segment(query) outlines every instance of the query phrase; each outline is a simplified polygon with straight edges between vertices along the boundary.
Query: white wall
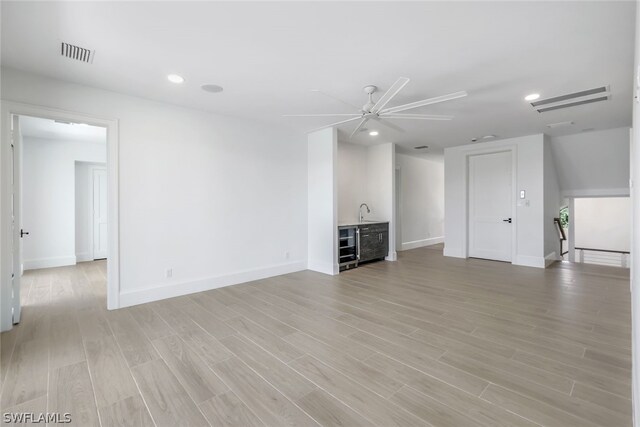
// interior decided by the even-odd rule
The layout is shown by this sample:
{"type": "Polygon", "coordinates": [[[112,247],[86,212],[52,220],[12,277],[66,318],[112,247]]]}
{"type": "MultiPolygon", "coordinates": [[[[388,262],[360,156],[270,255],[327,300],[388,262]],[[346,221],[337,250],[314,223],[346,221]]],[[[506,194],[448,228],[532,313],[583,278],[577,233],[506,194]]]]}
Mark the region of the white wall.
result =
{"type": "Polygon", "coordinates": [[[640,165],[640,149],[637,148],[640,139],[640,8],[636,6],[635,29],[636,27],[634,61],[634,83],[632,125],[631,137],[630,164],[632,215],[631,258],[631,288],[632,326],[632,379],[633,423],[634,427],[640,427],[640,295],[640,245],[640,186],[637,182],[640,165]]]}
{"type": "Polygon", "coordinates": [[[557,166],[551,148],[552,143],[549,137],[545,135],[544,140],[544,221],[544,253],[547,264],[552,262],[561,258],[560,244],[557,229],[553,218],[559,218],[559,211],[563,204],[557,173],[557,166]]]}
{"type": "Polygon", "coordinates": [[[385,143],[369,147],[367,151],[368,177],[367,198],[371,211],[370,218],[389,221],[389,252],[386,259],[392,261],[397,260],[395,228],[396,203],[395,196],[395,144],[391,143],[385,143]]]}
{"type": "Polygon", "coordinates": [[[512,264],[539,267],[545,267],[544,238],[544,140],[543,135],[539,134],[490,142],[460,146],[445,149],[445,242],[444,255],[463,258],[467,258],[467,207],[468,155],[493,152],[507,149],[516,151],[516,186],[513,197],[515,207],[514,226],[516,242],[512,264]],[[518,198],[520,190],[526,190],[526,199],[522,200],[518,198]]]}
{"type": "MultiPolygon", "coordinates": [[[[98,117],[115,119],[119,121],[120,285],[120,304],[124,306],[298,270],[305,269],[307,256],[307,200],[306,147],[304,136],[246,120],[227,117],[50,79],[11,69],[2,69],[2,99],[82,113],[98,117]],[[165,278],[165,270],[173,268],[173,278],[165,278]]],[[[3,168],[3,182],[8,170],[3,168]]]]}
{"type": "Polygon", "coordinates": [[[307,159],[308,175],[308,269],[328,274],[339,274],[337,247],[337,176],[337,128],[327,128],[308,135],[308,155],[307,159]]]}
{"type": "Polygon", "coordinates": [[[75,238],[75,161],[106,162],[106,143],[97,143],[53,140],[23,137],[23,228],[31,233],[23,239],[23,262],[25,270],[76,264],[75,238]]]}
{"type": "MultiPolygon", "coordinates": [[[[77,262],[89,261],[93,259],[93,238],[92,234],[93,228],[93,169],[100,168],[106,169],[106,163],[84,162],[76,162],[75,164],[75,254],[77,262]]],[[[102,203],[107,204],[106,193],[102,193],[104,199],[102,203]]]]}
{"type": "Polygon", "coordinates": [[[364,219],[389,221],[389,252],[387,260],[396,260],[395,213],[395,145],[391,143],[386,143],[370,146],[366,146],[339,141],[338,145],[337,166],[337,183],[338,223],[356,223],[359,219],[359,208],[362,203],[366,203],[372,212],[368,213],[363,209],[364,219]]]}
{"type": "Polygon", "coordinates": [[[550,146],[556,163],[559,183],[563,195],[583,197],[587,196],[620,196],[629,194],[629,128],[617,128],[607,130],[588,132],[552,138],[550,146]]]}
{"type": "Polygon", "coordinates": [[[357,222],[359,218],[359,206],[363,203],[372,204],[368,197],[368,157],[367,153],[368,149],[366,146],[339,141],[337,161],[338,169],[338,223],[350,223],[357,222]]]}
{"type": "Polygon", "coordinates": [[[615,198],[578,198],[574,199],[575,247],[581,247],[625,251],[630,251],[631,223],[631,201],[629,197],[619,197],[615,198]]]}
{"type": "Polygon", "coordinates": [[[397,220],[399,224],[401,247],[397,250],[405,250],[442,242],[444,238],[444,162],[396,153],[396,166],[399,170],[400,181],[399,185],[400,193],[398,198],[399,204],[398,211],[401,217],[397,220]]]}

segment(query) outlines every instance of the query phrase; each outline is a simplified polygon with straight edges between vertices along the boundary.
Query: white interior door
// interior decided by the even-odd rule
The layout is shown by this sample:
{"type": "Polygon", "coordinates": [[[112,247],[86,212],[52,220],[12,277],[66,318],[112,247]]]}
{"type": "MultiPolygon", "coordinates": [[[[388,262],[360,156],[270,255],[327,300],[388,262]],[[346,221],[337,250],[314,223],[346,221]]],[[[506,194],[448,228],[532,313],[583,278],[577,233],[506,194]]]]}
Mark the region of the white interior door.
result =
{"type": "Polygon", "coordinates": [[[470,156],[469,162],[469,256],[473,257],[503,261],[512,261],[512,235],[513,231],[512,214],[512,152],[495,153],[470,156]]]}
{"type": "Polygon", "coordinates": [[[14,325],[20,322],[21,308],[20,288],[22,271],[22,245],[21,197],[21,154],[22,142],[18,115],[12,115],[11,132],[11,148],[12,156],[11,163],[12,189],[11,193],[12,225],[12,301],[13,321],[14,325]]]}
{"type": "Polygon", "coordinates": [[[107,230],[107,175],[106,168],[94,168],[92,173],[93,187],[93,193],[92,197],[93,201],[93,259],[103,259],[107,257],[107,243],[108,239],[107,230]]]}

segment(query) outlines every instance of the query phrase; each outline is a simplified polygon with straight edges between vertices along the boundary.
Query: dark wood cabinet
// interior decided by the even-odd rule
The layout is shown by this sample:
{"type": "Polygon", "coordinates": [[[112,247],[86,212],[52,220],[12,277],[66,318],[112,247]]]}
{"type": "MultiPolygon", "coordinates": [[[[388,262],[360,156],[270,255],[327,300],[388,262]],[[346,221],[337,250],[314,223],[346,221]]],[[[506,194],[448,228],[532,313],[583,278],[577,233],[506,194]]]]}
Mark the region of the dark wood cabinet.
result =
{"type": "Polygon", "coordinates": [[[388,255],[389,247],[389,222],[372,222],[370,223],[346,224],[338,226],[338,246],[339,270],[342,271],[357,267],[360,263],[377,260],[382,260],[388,255]]]}
{"type": "Polygon", "coordinates": [[[382,259],[386,257],[388,253],[389,232],[388,223],[377,223],[373,224],[361,224],[358,226],[359,238],[359,262],[365,262],[378,259],[382,259]]]}

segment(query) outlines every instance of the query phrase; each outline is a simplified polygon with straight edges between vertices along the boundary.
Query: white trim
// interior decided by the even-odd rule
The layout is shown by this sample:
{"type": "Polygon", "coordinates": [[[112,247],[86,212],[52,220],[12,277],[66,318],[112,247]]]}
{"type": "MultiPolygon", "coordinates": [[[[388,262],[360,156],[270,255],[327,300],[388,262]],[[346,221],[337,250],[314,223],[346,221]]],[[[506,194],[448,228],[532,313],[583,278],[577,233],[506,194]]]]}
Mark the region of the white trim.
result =
{"type": "Polygon", "coordinates": [[[76,263],[81,262],[85,262],[94,260],[93,259],[92,254],[88,252],[84,252],[80,253],[77,253],[76,256],[76,263]]]}
{"type": "Polygon", "coordinates": [[[390,251],[386,257],[385,258],[386,261],[397,261],[397,252],[395,251],[390,251]]]}
{"type": "MultiPolygon", "coordinates": [[[[107,278],[107,309],[115,309],[119,307],[120,284],[119,257],[119,141],[118,120],[95,117],[81,113],[28,104],[2,100],[1,105],[2,116],[0,121],[3,123],[1,137],[1,156],[6,156],[11,144],[10,127],[5,125],[9,123],[12,114],[84,123],[107,128],[107,167],[109,216],[108,221],[109,246],[108,251],[107,278]]],[[[11,272],[10,263],[12,244],[6,233],[10,230],[10,204],[11,198],[10,179],[6,176],[9,168],[5,168],[9,160],[3,159],[0,171],[0,181],[4,183],[0,189],[1,223],[0,274],[0,290],[2,297],[0,312],[0,331],[11,329],[11,312],[7,309],[12,302],[7,290],[10,286],[11,272]]]]}
{"type": "Polygon", "coordinates": [[[403,242],[400,249],[401,251],[414,249],[416,248],[434,245],[444,242],[444,236],[440,237],[436,237],[418,240],[407,242],[403,242]]]}
{"type": "Polygon", "coordinates": [[[600,197],[625,197],[630,195],[630,188],[625,187],[623,188],[593,189],[564,190],[561,192],[563,197],[587,197],[591,198],[600,197]]]}
{"type": "Polygon", "coordinates": [[[560,260],[559,259],[556,252],[554,251],[545,256],[545,268],[549,266],[555,262],[560,260]]]}
{"type": "Polygon", "coordinates": [[[306,268],[313,271],[318,272],[329,275],[334,275],[339,274],[339,264],[332,264],[314,261],[309,261],[306,268]]]}
{"type": "Polygon", "coordinates": [[[572,196],[568,200],[568,205],[569,223],[567,240],[568,244],[568,249],[567,247],[568,255],[568,260],[571,262],[575,262],[575,221],[572,219],[575,218],[575,200],[572,196]]]}
{"type": "Polygon", "coordinates": [[[50,268],[75,265],[76,263],[76,256],[64,256],[58,257],[43,258],[23,261],[23,270],[30,270],[46,268],[50,268]]]}
{"type": "Polygon", "coordinates": [[[158,284],[141,289],[121,293],[120,298],[121,307],[126,307],[150,302],[214,289],[261,279],[294,272],[301,271],[306,269],[306,261],[295,261],[288,263],[280,264],[262,268],[237,272],[225,275],[187,281],[165,285],[158,284]]]}
{"type": "Polygon", "coordinates": [[[515,265],[540,268],[545,268],[546,261],[544,257],[539,257],[524,255],[517,255],[513,263],[515,265]]]}

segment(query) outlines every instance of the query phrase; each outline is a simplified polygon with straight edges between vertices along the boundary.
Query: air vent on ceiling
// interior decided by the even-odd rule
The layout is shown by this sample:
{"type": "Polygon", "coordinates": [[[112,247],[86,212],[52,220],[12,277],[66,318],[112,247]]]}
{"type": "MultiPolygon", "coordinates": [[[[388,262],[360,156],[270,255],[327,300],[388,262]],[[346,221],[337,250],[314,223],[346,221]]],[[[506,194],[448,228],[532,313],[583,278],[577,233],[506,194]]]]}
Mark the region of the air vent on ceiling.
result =
{"type": "Polygon", "coordinates": [[[603,86],[572,93],[536,101],[531,103],[531,106],[535,108],[540,113],[566,108],[592,103],[608,100],[610,97],[609,86],[603,86]]]}
{"type": "Polygon", "coordinates": [[[573,125],[575,123],[572,121],[563,121],[565,122],[560,122],[548,124],[546,126],[551,129],[562,127],[569,126],[573,125]]]}
{"type": "Polygon", "coordinates": [[[61,42],[61,55],[65,57],[87,63],[92,63],[94,58],[95,51],[94,51],[68,43],[61,42]]]}
{"type": "Polygon", "coordinates": [[[429,148],[428,146],[424,145],[420,146],[417,146],[413,148],[415,149],[425,149],[429,148]]]}

